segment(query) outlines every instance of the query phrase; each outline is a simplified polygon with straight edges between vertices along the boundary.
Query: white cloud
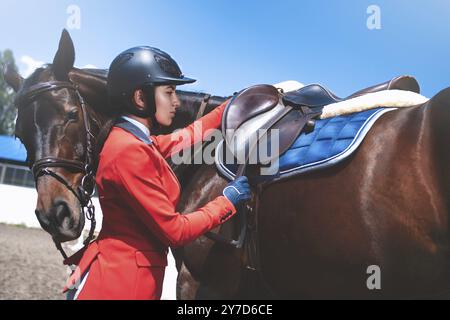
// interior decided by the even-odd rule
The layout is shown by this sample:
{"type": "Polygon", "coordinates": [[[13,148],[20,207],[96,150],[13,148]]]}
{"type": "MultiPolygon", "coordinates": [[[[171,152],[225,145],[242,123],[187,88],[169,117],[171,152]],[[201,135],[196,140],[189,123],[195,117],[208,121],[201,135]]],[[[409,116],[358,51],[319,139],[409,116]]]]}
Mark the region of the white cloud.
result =
{"type": "Polygon", "coordinates": [[[98,67],[95,67],[97,66],[90,64],[88,64],[84,66],[83,69],[98,69],[98,67]]]}
{"type": "MultiPolygon", "coordinates": [[[[36,69],[44,65],[46,63],[35,59],[30,56],[26,55],[23,55],[20,59],[19,68],[20,74],[25,78],[29,77],[36,69]]],[[[92,64],[88,64],[81,68],[98,69],[98,67],[92,64]]]]}
{"type": "Polygon", "coordinates": [[[45,64],[44,62],[36,60],[31,57],[27,55],[25,55],[20,58],[20,62],[21,64],[19,65],[22,76],[26,78],[32,74],[35,70],[45,64]]]}

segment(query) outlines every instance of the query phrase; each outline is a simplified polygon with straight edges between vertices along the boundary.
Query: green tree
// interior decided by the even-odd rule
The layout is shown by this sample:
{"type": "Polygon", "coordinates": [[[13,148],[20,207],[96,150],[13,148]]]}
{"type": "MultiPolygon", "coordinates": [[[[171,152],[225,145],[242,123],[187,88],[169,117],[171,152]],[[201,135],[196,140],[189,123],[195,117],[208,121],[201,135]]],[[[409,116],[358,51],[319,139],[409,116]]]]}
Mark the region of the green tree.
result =
{"type": "Polygon", "coordinates": [[[17,70],[12,50],[6,50],[2,52],[0,50],[0,134],[4,135],[6,134],[11,136],[14,132],[15,120],[17,111],[15,107],[13,102],[14,98],[14,91],[9,87],[4,78],[3,73],[4,66],[11,65],[17,70]]]}

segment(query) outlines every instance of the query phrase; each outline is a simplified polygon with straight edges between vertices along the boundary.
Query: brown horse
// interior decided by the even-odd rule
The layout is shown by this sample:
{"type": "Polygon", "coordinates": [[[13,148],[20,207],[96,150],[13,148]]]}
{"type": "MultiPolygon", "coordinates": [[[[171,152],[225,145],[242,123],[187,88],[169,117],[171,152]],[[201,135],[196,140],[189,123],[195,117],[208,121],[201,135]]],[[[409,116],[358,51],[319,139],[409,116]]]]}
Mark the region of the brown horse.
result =
{"type": "MultiPolygon", "coordinates": [[[[175,252],[179,269],[178,298],[400,298],[437,297],[450,291],[449,258],[449,206],[450,178],[447,167],[450,156],[447,146],[450,118],[450,88],[441,92],[424,105],[388,112],[376,123],[356,153],[348,160],[331,168],[294,177],[267,186],[256,196],[261,274],[245,269],[243,250],[216,243],[203,237],[175,252]],[[369,267],[373,265],[380,267],[381,289],[368,290],[369,267]]],[[[30,164],[46,156],[83,160],[86,155],[85,123],[80,112],[81,108],[76,91],[70,88],[61,88],[54,91],[46,91],[35,97],[29,106],[20,106],[16,132],[27,148],[30,164]]],[[[53,64],[37,71],[24,82],[12,71],[5,78],[20,94],[38,83],[69,80],[79,85],[78,90],[86,103],[98,152],[108,128],[114,118],[107,108],[104,77],[73,68],[73,46],[64,35],[53,64]]],[[[37,208],[38,218],[45,229],[59,242],[79,237],[84,220],[77,198],[62,183],[50,176],[44,175],[38,178],[37,189],[39,196],[37,208]]],[[[178,207],[182,212],[189,212],[201,206],[221,193],[227,182],[211,165],[191,165],[177,172],[183,183],[183,195],[178,207]]],[[[191,96],[187,97],[185,118],[174,126],[183,126],[195,119],[203,95],[198,95],[194,104],[191,96]]],[[[83,173],[57,167],[53,169],[76,187],[80,185],[83,173]]],[[[238,220],[232,219],[220,228],[220,233],[228,237],[234,237],[238,220]]]]}
{"type": "MultiPolygon", "coordinates": [[[[432,298],[447,297],[450,292],[449,212],[450,175],[446,167],[450,156],[447,145],[450,134],[450,88],[440,92],[427,103],[406,109],[400,109],[384,115],[374,126],[364,142],[351,158],[334,167],[301,175],[268,185],[258,193],[256,204],[260,257],[260,272],[246,270],[244,250],[229,247],[202,237],[175,252],[184,262],[179,268],[178,299],[209,298],[432,298]],[[368,289],[374,266],[379,270],[380,287],[368,289]]],[[[214,165],[203,165],[187,170],[190,178],[183,185],[183,194],[178,207],[181,212],[190,212],[219,196],[228,181],[218,174],[214,165]]],[[[221,234],[229,238],[236,238],[236,218],[219,228],[221,234]]]]}
{"type": "MultiPolygon", "coordinates": [[[[450,88],[437,95],[426,104],[385,114],[375,125],[357,152],[345,162],[332,168],[295,177],[268,186],[260,193],[257,211],[259,230],[261,273],[265,284],[253,280],[254,287],[242,285],[255,275],[243,268],[242,250],[224,248],[202,238],[184,248],[184,266],[180,272],[180,279],[187,279],[186,285],[179,281],[181,298],[194,297],[202,292],[228,298],[250,297],[311,298],[402,298],[435,297],[448,293],[450,288],[449,259],[449,209],[450,178],[447,168],[450,154],[448,147],[450,115],[450,88]],[[381,269],[381,290],[368,290],[368,268],[373,264],[381,269]],[[194,287],[192,277],[198,282],[194,287]]],[[[189,211],[202,205],[218,195],[227,182],[217,174],[214,166],[204,166],[185,187],[179,209],[189,211]],[[203,195],[193,202],[189,195],[195,193],[203,195]]],[[[232,228],[222,228],[228,237],[232,237],[232,228]]]]}

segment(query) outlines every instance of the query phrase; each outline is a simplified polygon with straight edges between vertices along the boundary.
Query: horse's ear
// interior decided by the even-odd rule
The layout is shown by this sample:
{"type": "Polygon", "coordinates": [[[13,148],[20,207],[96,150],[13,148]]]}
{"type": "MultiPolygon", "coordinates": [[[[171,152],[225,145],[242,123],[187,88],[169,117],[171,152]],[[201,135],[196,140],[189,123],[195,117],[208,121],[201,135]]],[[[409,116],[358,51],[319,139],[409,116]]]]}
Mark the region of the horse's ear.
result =
{"type": "Polygon", "coordinates": [[[67,30],[64,29],[61,36],[58,50],[54,58],[53,63],[53,71],[58,81],[59,80],[67,80],[69,71],[73,68],[74,63],[75,59],[75,51],[73,42],[67,30]]]}
{"type": "Polygon", "coordinates": [[[7,84],[11,87],[12,87],[15,92],[19,91],[22,85],[24,79],[21,77],[15,68],[12,64],[8,64],[4,67],[3,74],[7,84]]]}

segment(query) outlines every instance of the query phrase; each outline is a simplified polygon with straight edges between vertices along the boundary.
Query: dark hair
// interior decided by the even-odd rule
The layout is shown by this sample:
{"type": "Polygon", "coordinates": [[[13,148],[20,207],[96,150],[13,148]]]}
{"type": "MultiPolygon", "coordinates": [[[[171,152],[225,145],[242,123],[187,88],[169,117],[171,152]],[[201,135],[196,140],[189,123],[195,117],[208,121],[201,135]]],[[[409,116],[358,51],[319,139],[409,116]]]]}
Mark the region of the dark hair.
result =
{"type": "Polygon", "coordinates": [[[119,118],[123,114],[128,113],[128,111],[132,105],[133,101],[132,102],[132,98],[131,94],[126,96],[118,97],[109,97],[109,104],[111,109],[116,113],[119,118]]]}
{"type": "Polygon", "coordinates": [[[152,125],[154,129],[159,129],[160,126],[156,119],[156,105],[154,95],[155,91],[155,87],[148,85],[135,90],[143,90],[144,101],[146,105],[147,109],[139,114],[136,109],[134,98],[134,94],[125,95],[121,97],[110,97],[109,100],[110,107],[115,111],[118,117],[119,117],[128,113],[137,115],[144,118],[149,117],[152,121],[152,125]]]}

